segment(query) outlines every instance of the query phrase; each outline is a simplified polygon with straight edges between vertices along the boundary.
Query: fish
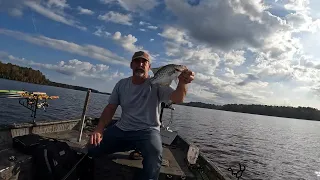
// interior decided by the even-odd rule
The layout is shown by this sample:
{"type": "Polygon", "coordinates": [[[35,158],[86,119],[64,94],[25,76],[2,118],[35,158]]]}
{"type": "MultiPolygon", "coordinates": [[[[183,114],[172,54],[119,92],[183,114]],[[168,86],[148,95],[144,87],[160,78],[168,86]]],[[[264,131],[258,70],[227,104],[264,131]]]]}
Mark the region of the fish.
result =
{"type": "Polygon", "coordinates": [[[154,76],[150,78],[150,83],[153,84],[158,84],[164,86],[170,86],[172,83],[172,81],[175,81],[176,84],[178,84],[178,77],[181,73],[183,71],[187,69],[187,67],[183,65],[173,64],[170,64],[156,68],[151,68],[152,73],[153,71],[154,76]]]}

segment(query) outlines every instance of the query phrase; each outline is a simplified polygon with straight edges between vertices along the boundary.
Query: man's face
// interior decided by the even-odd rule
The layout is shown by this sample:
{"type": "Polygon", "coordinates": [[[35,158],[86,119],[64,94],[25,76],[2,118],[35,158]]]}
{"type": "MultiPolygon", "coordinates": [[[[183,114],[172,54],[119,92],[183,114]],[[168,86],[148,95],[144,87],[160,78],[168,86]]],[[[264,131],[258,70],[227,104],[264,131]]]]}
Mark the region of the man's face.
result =
{"type": "Polygon", "coordinates": [[[147,78],[148,76],[148,72],[150,69],[150,65],[149,61],[146,60],[142,58],[139,58],[132,60],[131,64],[131,68],[133,71],[133,75],[137,76],[141,78],[147,78]]]}

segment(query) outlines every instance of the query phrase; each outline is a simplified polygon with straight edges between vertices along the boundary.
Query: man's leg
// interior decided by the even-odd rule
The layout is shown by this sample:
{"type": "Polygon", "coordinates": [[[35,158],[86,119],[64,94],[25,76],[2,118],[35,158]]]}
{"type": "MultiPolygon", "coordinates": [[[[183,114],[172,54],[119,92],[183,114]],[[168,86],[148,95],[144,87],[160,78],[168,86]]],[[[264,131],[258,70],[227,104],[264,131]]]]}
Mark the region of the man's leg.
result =
{"type": "Polygon", "coordinates": [[[88,156],[92,157],[96,157],[107,154],[111,154],[115,152],[121,152],[129,150],[133,147],[131,142],[126,140],[125,137],[125,132],[120,129],[114,125],[110,127],[109,127],[104,131],[102,140],[101,140],[100,144],[94,147],[94,145],[90,145],[88,149],[88,156]]]}
{"type": "Polygon", "coordinates": [[[159,131],[154,129],[150,130],[140,131],[134,134],[134,140],[136,147],[141,153],[143,157],[143,162],[142,160],[143,168],[143,179],[141,180],[157,180],[160,173],[161,164],[162,160],[162,143],[160,133],[159,131]]]}

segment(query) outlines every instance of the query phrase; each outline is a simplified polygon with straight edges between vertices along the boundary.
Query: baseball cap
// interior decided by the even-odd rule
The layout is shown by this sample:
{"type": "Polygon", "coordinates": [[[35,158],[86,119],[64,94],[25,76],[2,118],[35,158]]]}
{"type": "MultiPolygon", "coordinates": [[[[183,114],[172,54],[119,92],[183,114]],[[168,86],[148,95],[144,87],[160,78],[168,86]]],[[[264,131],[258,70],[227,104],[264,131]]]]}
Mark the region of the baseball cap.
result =
{"type": "Polygon", "coordinates": [[[142,58],[150,62],[151,64],[151,59],[149,54],[143,51],[137,51],[137,53],[136,51],[132,57],[132,60],[139,58],[142,58]]]}

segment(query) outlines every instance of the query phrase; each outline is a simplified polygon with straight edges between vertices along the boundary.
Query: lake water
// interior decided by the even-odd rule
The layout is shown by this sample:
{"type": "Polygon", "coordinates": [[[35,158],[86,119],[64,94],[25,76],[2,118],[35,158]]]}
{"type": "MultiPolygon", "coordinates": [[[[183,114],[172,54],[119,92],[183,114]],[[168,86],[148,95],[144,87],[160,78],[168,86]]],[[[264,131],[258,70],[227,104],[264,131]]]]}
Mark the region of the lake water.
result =
{"type": "MultiPolygon", "coordinates": [[[[173,117],[171,129],[177,130],[182,137],[198,146],[204,154],[226,174],[232,177],[228,168],[239,169],[238,163],[245,164],[246,168],[241,179],[258,179],[265,180],[270,179],[274,180],[283,179],[294,180],[298,179],[315,180],[320,180],[320,122],[294,119],[264,116],[222,111],[175,105],[176,110],[172,112],[173,117]]],[[[49,102],[49,107],[45,113],[43,110],[38,110],[36,120],[73,119],[81,117],[82,110],[86,94],[86,92],[48,86],[44,86],[1,79],[0,80],[0,89],[24,89],[30,91],[43,91],[50,95],[57,95],[61,98],[49,102]]],[[[33,121],[30,116],[31,112],[19,104],[17,99],[8,99],[0,98],[0,124],[11,122],[20,122],[33,121]]],[[[99,117],[108,100],[108,95],[92,93],[90,98],[90,102],[87,113],[88,116],[99,117]]],[[[171,116],[171,110],[164,110],[164,123],[167,124],[171,116]]],[[[116,116],[120,115],[122,109],[118,109],[116,116]]],[[[231,179],[238,179],[234,177],[231,179]]]]}

